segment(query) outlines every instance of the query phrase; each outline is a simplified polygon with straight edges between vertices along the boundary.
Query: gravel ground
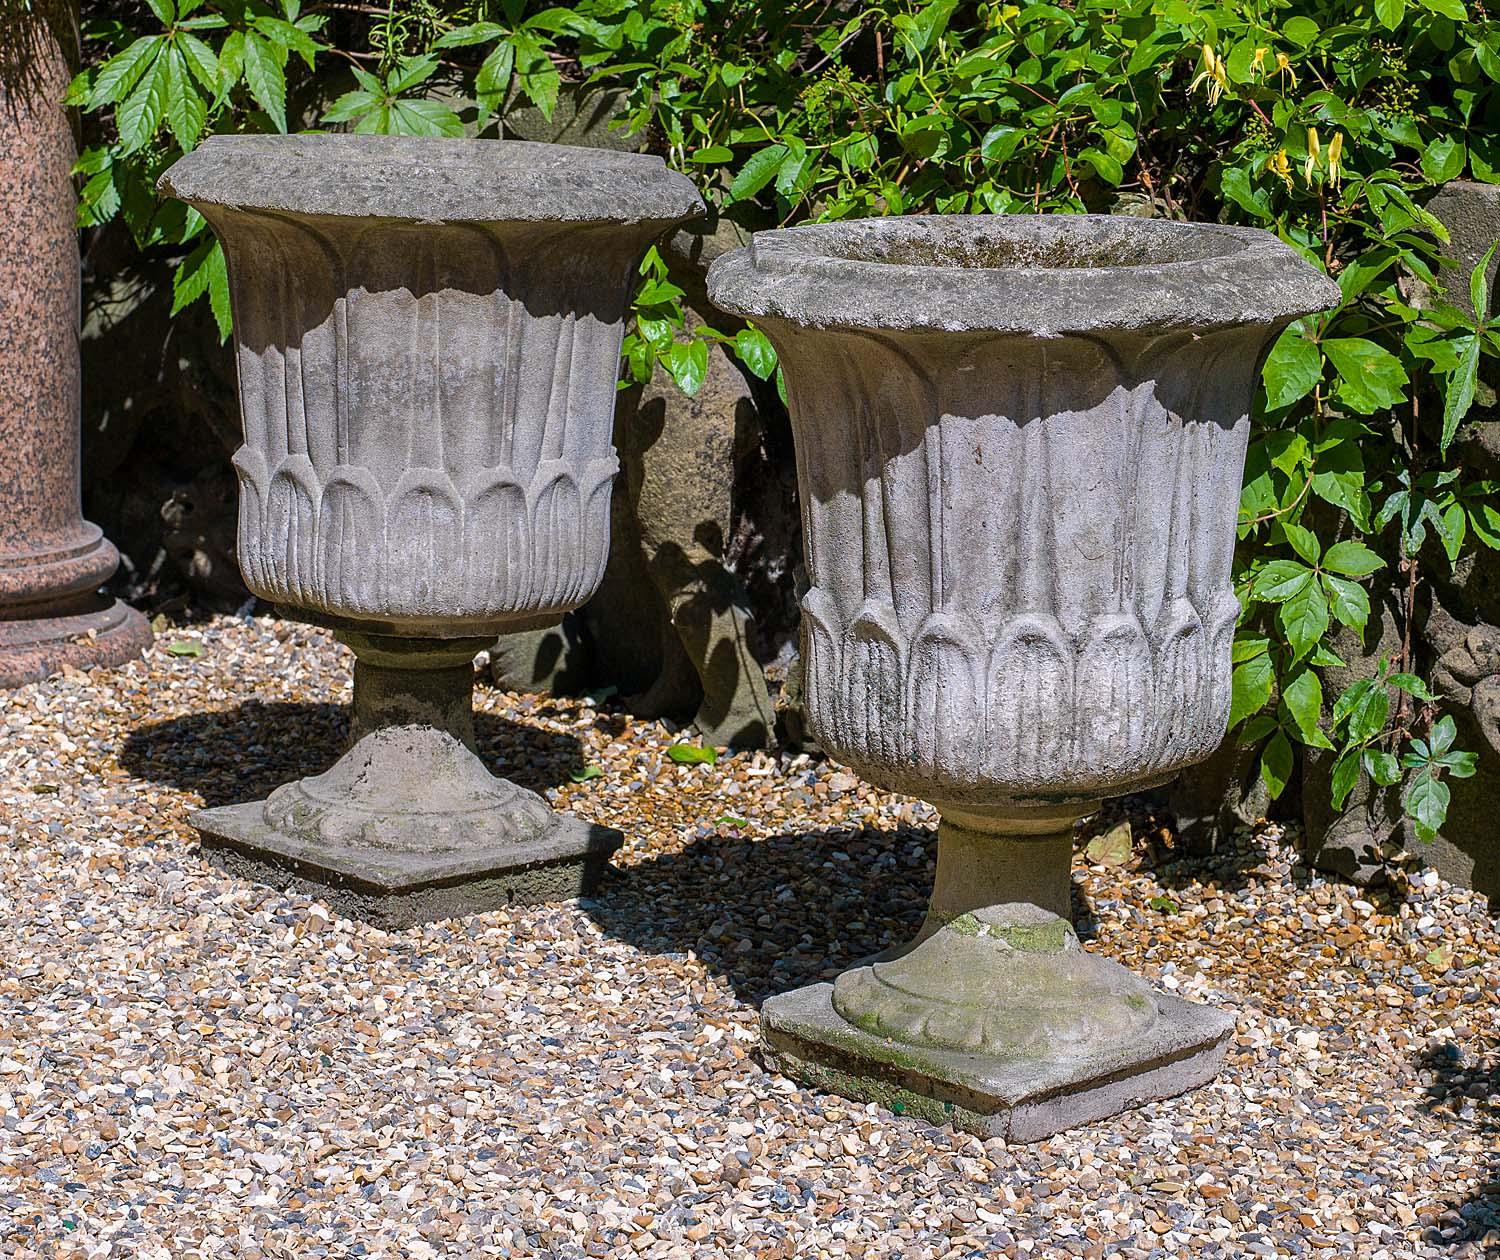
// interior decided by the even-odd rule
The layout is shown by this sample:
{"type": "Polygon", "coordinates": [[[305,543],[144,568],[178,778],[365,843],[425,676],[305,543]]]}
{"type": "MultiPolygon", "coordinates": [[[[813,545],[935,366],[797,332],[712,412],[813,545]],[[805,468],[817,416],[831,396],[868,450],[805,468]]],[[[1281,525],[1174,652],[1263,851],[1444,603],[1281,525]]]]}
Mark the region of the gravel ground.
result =
{"type": "Polygon", "coordinates": [[[479,690],[481,749],[490,764],[583,815],[623,827],[630,842],[599,899],[387,933],[334,917],[312,900],[228,880],[201,861],[185,816],[193,806],[248,798],[329,763],[342,747],[349,655],[320,632],[264,618],[220,620],[165,632],[145,661],[0,694],[0,1255],[93,1257],[596,1256],[1475,1256],[1500,1253],[1500,929],[1480,899],[1419,872],[1378,896],[1313,878],[1273,827],[1210,862],[1178,860],[1148,813],[1129,814],[1137,843],[1110,865],[1079,855],[1075,876],[1084,939],[1167,988],[1234,1011],[1239,1025],[1225,1073],[1209,1088],[1032,1146],[1007,1148],[805,1091],[763,1069],[755,1055],[756,1004],[767,994],[819,978],[915,929],[931,872],[933,814],[816,759],[736,755],[713,767],[673,765],[666,728],[582,704],[479,690]]]}

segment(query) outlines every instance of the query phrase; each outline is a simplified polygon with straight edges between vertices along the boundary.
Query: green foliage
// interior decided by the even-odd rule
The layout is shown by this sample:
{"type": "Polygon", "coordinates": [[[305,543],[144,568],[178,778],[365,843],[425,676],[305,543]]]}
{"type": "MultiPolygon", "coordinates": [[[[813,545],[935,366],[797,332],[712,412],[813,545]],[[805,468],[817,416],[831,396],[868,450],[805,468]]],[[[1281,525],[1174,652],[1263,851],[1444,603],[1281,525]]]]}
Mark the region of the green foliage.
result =
{"type": "MultiPolygon", "coordinates": [[[[1330,638],[1363,630],[1371,618],[1371,585],[1398,593],[1408,625],[1433,566],[1455,565],[1466,547],[1500,545],[1495,486],[1467,475],[1457,452],[1482,385],[1480,363],[1500,350],[1481,268],[1470,278],[1443,266],[1444,231],[1423,205],[1436,185],[1459,176],[1500,183],[1500,25],[1472,0],[1070,0],[1070,4],[895,0],[831,5],[825,0],[586,0],[564,7],[518,0],[407,0],[364,6],[317,0],[120,0],[89,23],[91,64],[71,89],[97,134],[79,162],[85,225],[122,218],[142,248],[177,251],[176,308],[206,297],[226,332],[230,318],[222,257],[197,215],[153,199],[155,175],[208,132],[338,126],[410,134],[502,135],[508,111],[529,104],[550,116],[567,84],[588,83],[622,94],[625,128],[696,180],[715,209],[749,227],[900,213],[1121,212],[1256,225],[1276,233],[1340,283],[1340,307],[1289,328],[1270,353],[1256,407],[1239,526],[1236,585],[1246,608],[1235,649],[1232,725],[1261,751],[1262,774],[1274,794],[1291,780],[1298,746],[1330,749],[1340,802],[1363,776],[1401,790],[1421,834],[1440,826],[1450,778],[1471,766],[1406,650],[1377,678],[1325,697],[1323,670],[1341,664],[1330,638]]],[[[659,365],[688,393],[701,386],[712,347],[723,346],[760,379],[779,378],[773,349],[753,327],[730,334],[687,321],[684,294],[654,251],[643,264],[634,328],[625,343],[624,377],[643,382],[659,365]]]]}

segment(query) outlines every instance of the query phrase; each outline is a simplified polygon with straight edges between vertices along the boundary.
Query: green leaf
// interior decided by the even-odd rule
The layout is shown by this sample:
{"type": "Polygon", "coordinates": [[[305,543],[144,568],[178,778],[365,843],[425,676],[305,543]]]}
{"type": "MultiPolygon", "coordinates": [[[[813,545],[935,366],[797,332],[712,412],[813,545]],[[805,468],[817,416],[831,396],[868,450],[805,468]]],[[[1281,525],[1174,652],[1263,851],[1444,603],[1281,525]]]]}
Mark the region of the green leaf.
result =
{"type": "Polygon", "coordinates": [[[1481,259],[1471,271],[1469,279],[1469,289],[1471,309],[1477,322],[1482,322],[1488,318],[1489,300],[1487,275],[1500,243],[1496,242],[1491,244],[1481,259]]]}
{"type": "Polygon", "coordinates": [[[171,26],[175,21],[177,15],[175,7],[171,0],[145,0],[145,2],[160,22],[166,26],[171,26]]]}
{"type": "Polygon", "coordinates": [[[1349,539],[1333,544],[1323,558],[1323,567],[1337,573],[1356,578],[1368,576],[1384,566],[1384,560],[1376,553],[1358,540],[1349,539]]]}
{"type": "Polygon", "coordinates": [[[1446,820],[1451,794],[1449,788],[1430,771],[1422,771],[1415,776],[1406,794],[1404,805],[1405,813],[1414,820],[1417,837],[1426,843],[1434,840],[1446,820]]]}
{"type": "MultiPolygon", "coordinates": [[[[1457,178],[1462,173],[1466,159],[1466,150],[1463,143],[1448,137],[1440,137],[1429,142],[1422,152],[1421,162],[1423,173],[1431,183],[1441,184],[1457,178]]],[[[1422,1],[1432,7],[1429,0],[1422,1]]]]}
{"type": "Polygon", "coordinates": [[[478,127],[484,128],[495,109],[503,103],[513,73],[515,53],[514,45],[507,41],[497,45],[490,53],[482,64],[475,80],[476,102],[478,109],[478,127]]]}
{"type": "Polygon", "coordinates": [[[211,97],[217,97],[220,90],[220,78],[219,60],[211,48],[200,38],[190,33],[179,31],[175,41],[195,79],[211,97]]]}
{"type": "Polygon", "coordinates": [[[218,86],[215,101],[223,101],[239,81],[243,73],[245,37],[243,31],[231,31],[220,47],[218,55],[218,86]]]}
{"type": "Polygon", "coordinates": [[[1119,160],[1095,147],[1089,146],[1081,150],[1078,156],[1081,161],[1087,162],[1106,185],[1113,186],[1119,185],[1124,177],[1124,168],[1119,160]]]}
{"type": "Polygon", "coordinates": [[[1235,667],[1232,676],[1232,700],[1228,726],[1233,729],[1246,719],[1262,710],[1269,701],[1272,693],[1274,673],[1272,661],[1268,654],[1262,654],[1247,660],[1235,667]]]}
{"type": "Polygon", "coordinates": [[[665,365],[680,390],[690,396],[696,394],[703,384],[708,369],[709,346],[706,341],[696,338],[688,342],[674,342],[669,353],[665,365]]]}
{"type": "Polygon", "coordinates": [[[1401,24],[1405,16],[1406,0],[1375,0],[1374,9],[1378,20],[1389,30],[1395,31],[1401,24]]]}
{"type": "Polygon", "coordinates": [[[1316,747],[1333,747],[1319,727],[1322,712],[1323,696],[1321,681],[1315,671],[1303,667],[1287,682],[1282,691],[1282,704],[1293,719],[1303,742],[1316,747]]]}
{"type": "Polygon", "coordinates": [[[1399,360],[1387,350],[1364,338],[1327,338],[1321,347],[1340,375],[1339,396],[1354,410],[1368,414],[1393,407],[1405,400],[1404,388],[1410,381],[1399,360]]]}
{"type": "Polygon", "coordinates": [[[103,65],[95,76],[87,107],[92,110],[124,99],[151,66],[163,42],[162,36],[154,35],[138,39],[103,65]]]}
{"type": "Polygon", "coordinates": [[[1434,758],[1439,758],[1451,748],[1457,735],[1456,723],[1451,715],[1445,715],[1434,724],[1429,735],[1429,744],[1434,758]]]}
{"type": "Polygon", "coordinates": [[[787,153],[777,171],[775,185],[777,192],[790,201],[798,200],[811,182],[814,164],[805,142],[795,137],[787,137],[787,153]]]}
{"type": "Polygon", "coordinates": [[[1321,580],[1330,601],[1332,615],[1341,623],[1354,629],[1362,631],[1368,620],[1370,612],[1370,604],[1367,592],[1355,582],[1329,574],[1324,574],[1321,580]]]}
{"type": "Polygon", "coordinates": [[[405,92],[430,78],[438,67],[439,61],[435,55],[427,55],[402,60],[391,74],[387,82],[387,91],[393,95],[405,92]]]}
{"type": "Polygon", "coordinates": [[[1316,345],[1295,328],[1289,328],[1282,333],[1269,354],[1263,372],[1268,407],[1273,411],[1285,408],[1310,394],[1322,377],[1322,357],[1316,345]]]}
{"type": "Polygon", "coordinates": [[[1309,46],[1318,38],[1319,28],[1316,22],[1306,17],[1299,16],[1289,19],[1282,27],[1282,34],[1290,41],[1304,48],[1309,46]]]}
{"type": "Polygon", "coordinates": [[[204,645],[198,641],[175,641],[167,646],[166,651],[171,657],[186,658],[195,658],[202,657],[205,653],[204,645]]]}
{"type": "Polygon", "coordinates": [[[259,34],[247,33],[244,40],[244,74],[246,83],[253,98],[267,114],[277,131],[284,134],[287,130],[285,107],[286,101],[286,82],[283,68],[272,46],[259,34]]]}
{"type": "Polygon", "coordinates": [[[716,164],[731,161],[734,155],[733,150],[725,145],[711,145],[694,151],[690,161],[696,164],[716,164]]]}
{"type": "Polygon", "coordinates": [[[666,751],[669,759],[678,764],[700,764],[715,765],[717,760],[717,751],[712,747],[697,746],[684,743],[677,743],[669,746],[666,751]]]}
{"type": "Polygon", "coordinates": [[[1294,560],[1272,560],[1259,571],[1252,588],[1255,597],[1264,601],[1279,603],[1295,597],[1311,583],[1314,576],[1312,570],[1294,560]]]}
{"type": "Polygon", "coordinates": [[[453,29],[447,32],[436,41],[433,47],[440,48],[460,47],[492,42],[508,34],[506,29],[492,22],[480,22],[474,24],[453,29]]]}
{"type": "Polygon", "coordinates": [[[1335,760],[1331,774],[1330,794],[1333,806],[1336,810],[1341,810],[1359,780],[1361,763],[1361,754],[1357,747],[1345,751],[1335,760]]]}
{"type": "Polygon", "coordinates": [[[1445,382],[1445,400],[1440,451],[1445,454],[1461,422],[1468,414],[1476,393],[1481,346],[1481,340],[1477,335],[1459,339],[1463,345],[1458,364],[1445,382]]]}
{"type": "Polygon", "coordinates": [[[1309,566],[1317,566],[1321,553],[1319,541],[1313,531],[1295,523],[1287,521],[1282,523],[1282,530],[1293,549],[1309,566]]]}
{"type": "Polygon", "coordinates": [[[121,141],[120,151],[123,156],[137,151],[154,137],[164,116],[167,98],[166,75],[167,58],[158,56],[153,63],[150,73],[142,78],[130,95],[116,110],[116,119],[121,141]]]}
{"type": "Polygon", "coordinates": [[[1322,637],[1329,625],[1329,607],[1323,591],[1318,583],[1310,582],[1297,593],[1282,603],[1277,612],[1277,621],[1284,631],[1295,661],[1307,655],[1322,637]]]}
{"type": "Polygon", "coordinates": [[[1467,20],[1467,12],[1460,0],[1419,0],[1422,6],[1435,13],[1448,18],[1456,22],[1463,22],[1467,20]]]}
{"type": "Polygon", "coordinates": [[[257,17],[254,21],[254,27],[272,42],[282,48],[300,55],[309,69],[314,68],[316,56],[321,47],[306,32],[284,20],[268,17],[257,17]]]}
{"type": "Polygon", "coordinates": [[[590,764],[575,772],[570,776],[572,783],[581,784],[596,779],[604,777],[605,773],[602,767],[595,764],[590,764]]]}
{"type": "Polygon", "coordinates": [[[1290,779],[1294,762],[1292,746],[1285,734],[1278,730],[1262,751],[1260,762],[1260,775],[1272,799],[1280,798],[1290,779]]]}
{"type": "Polygon", "coordinates": [[[787,146],[782,144],[772,144],[751,156],[731,182],[729,197],[730,202],[744,200],[756,195],[774,178],[788,151],[787,146]]]}
{"type": "Polygon", "coordinates": [[[406,99],[394,102],[391,107],[393,133],[398,134],[420,136],[441,136],[457,138],[464,136],[464,125],[458,115],[443,101],[425,99],[421,100],[406,99]]]}
{"type": "Polygon", "coordinates": [[[180,148],[186,153],[195,147],[206,121],[208,105],[199,95],[186,59],[178,49],[172,48],[165,54],[166,70],[166,111],[168,124],[180,148]]]}
{"type": "Polygon", "coordinates": [[[1365,679],[1353,684],[1342,693],[1334,708],[1335,726],[1341,721],[1346,722],[1345,731],[1348,739],[1355,743],[1366,743],[1384,731],[1389,714],[1390,699],[1388,689],[1377,680],[1365,679]]]}
{"type": "Polygon", "coordinates": [[[764,334],[752,327],[746,327],[737,334],[734,342],[736,354],[748,370],[759,379],[767,381],[776,370],[778,359],[776,351],[764,334]]]}
{"type": "Polygon", "coordinates": [[[1381,786],[1390,787],[1400,780],[1401,774],[1398,759],[1389,752],[1373,749],[1366,749],[1363,755],[1363,763],[1372,780],[1381,786]]]}
{"type": "Polygon", "coordinates": [[[1221,190],[1224,195],[1254,217],[1264,221],[1273,218],[1269,188],[1257,187],[1252,181],[1248,170],[1242,166],[1233,166],[1224,170],[1221,177],[1221,190]]]}
{"type": "Polygon", "coordinates": [[[1026,133],[1021,128],[1005,125],[998,125],[990,128],[984,135],[979,146],[981,158],[996,163],[1003,163],[1011,156],[1019,143],[1026,133]]]}

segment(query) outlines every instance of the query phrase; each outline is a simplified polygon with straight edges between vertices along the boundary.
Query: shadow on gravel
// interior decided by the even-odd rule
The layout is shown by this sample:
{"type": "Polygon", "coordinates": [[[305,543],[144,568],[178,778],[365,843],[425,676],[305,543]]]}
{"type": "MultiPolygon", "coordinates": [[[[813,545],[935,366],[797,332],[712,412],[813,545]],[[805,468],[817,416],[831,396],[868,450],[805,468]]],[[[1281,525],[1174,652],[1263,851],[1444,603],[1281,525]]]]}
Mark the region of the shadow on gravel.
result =
{"type": "MultiPolygon", "coordinates": [[[[606,933],[648,952],[680,954],[690,951],[729,982],[737,997],[757,1006],[765,997],[834,976],[862,958],[913,937],[921,924],[932,883],[936,845],[936,831],[911,827],[891,831],[864,828],[777,835],[758,839],[708,835],[676,853],[658,855],[623,868],[611,867],[599,895],[580,904],[606,933]]],[[[1075,883],[1074,913],[1084,936],[1093,920],[1092,909],[1075,883]]]]}
{"type": "Polygon", "coordinates": [[[1482,1182],[1452,1197],[1438,1219],[1424,1231],[1424,1241],[1434,1246],[1455,1248],[1479,1242],[1488,1244],[1483,1254],[1500,1254],[1500,1055],[1492,1054],[1482,1059],[1467,1055],[1461,1046],[1451,1043],[1427,1047],[1415,1061],[1425,1087],[1424,1110],[1440,1117],[1455,1130],[1456,1136],[1472,1136],[1491,1154],[1479,1172],[1482,1182]]]}
{"type": "MultiPolygon", "coordinates": [[[[208,807],[260,798],[287,781],[324,771],[346,750],[349,707],[327,703],[264,703],[250,701],[228,710],[193,714],[140,727],[127,735],[120,753],[121,766],[140,779],[199,793],[208,807]]],[[[479,754],[490,769],[535,792],[561,784],[583,767],[582,748],[574,737],[543,731],[476,711],[475,728],[479,754]]]]}

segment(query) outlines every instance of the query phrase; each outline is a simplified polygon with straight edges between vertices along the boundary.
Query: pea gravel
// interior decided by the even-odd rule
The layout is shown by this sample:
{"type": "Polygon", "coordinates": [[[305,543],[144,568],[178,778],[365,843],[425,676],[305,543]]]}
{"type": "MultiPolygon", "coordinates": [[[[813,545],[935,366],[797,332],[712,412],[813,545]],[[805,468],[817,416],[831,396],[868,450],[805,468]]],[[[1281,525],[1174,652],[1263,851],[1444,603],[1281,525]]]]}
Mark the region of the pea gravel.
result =
{"type": "Polygon", "coordinates": [[[480,750],[493,767],[630,837],[614,874],[594,902],[488,915],[391,934],[332,916],[315,901],[229,880],[201,860],[185,815],[197,805],[244,799],[327,765],[343,747],[350,657],[322,632],[267,618],[225,618],[164,631],[146,658],[116,670],[68,674],[0,697],[0,1255],[189,1260],[212,1257],[724,1256],[1449,1257],[1500,1253],[1500,932],[1482,900],[1415,868],[1379,895],[1322,881],[1299,866],[1289,839],[1267,826],[1210,860],[1180,859],[1149,810],[1108,811],[1087,834],[1129,824],[1135,845],[1079,847],[1076,905],[1086,942],[1176,993],[1233,1011],[1238,1029],[1223,1077],[1202,1091],[1027,1147],[1008,1148],[804,1091],[761,1067],[755,1055],[757,1002],[767,994],[830,974],[915,929],[931,872],[933,813],[814,758],[737,754],[711,766],[674,764],[664,751],[679,736],[609,706],[478,690],[480,750]]]}

